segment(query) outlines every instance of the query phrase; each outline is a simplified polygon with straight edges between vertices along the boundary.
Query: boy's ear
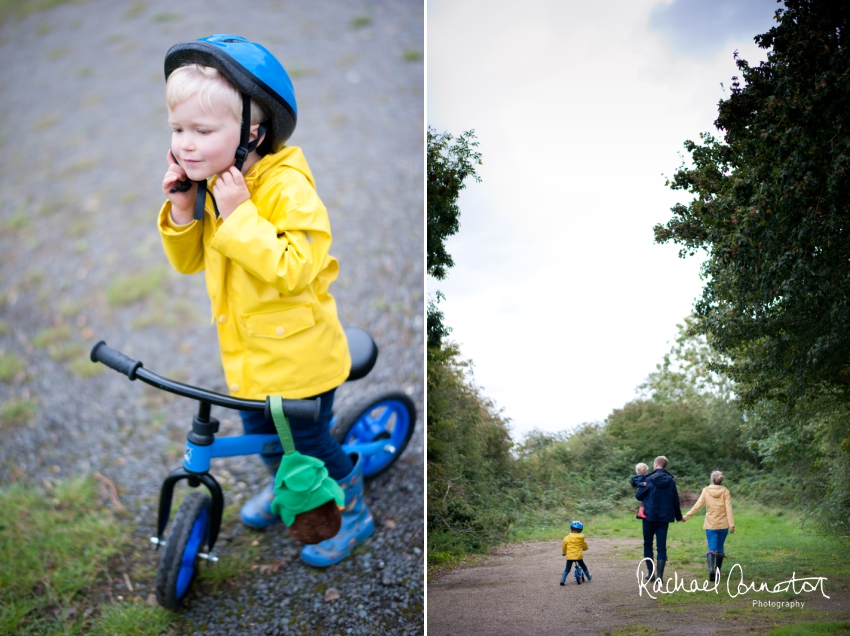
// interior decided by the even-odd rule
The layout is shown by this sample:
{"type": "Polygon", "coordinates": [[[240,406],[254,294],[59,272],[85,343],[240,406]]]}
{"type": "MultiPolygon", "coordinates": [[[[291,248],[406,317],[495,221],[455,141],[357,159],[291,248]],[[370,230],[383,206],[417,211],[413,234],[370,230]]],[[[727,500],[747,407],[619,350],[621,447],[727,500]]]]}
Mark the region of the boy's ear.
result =
{"type": "MultiPolygon", "coordinates": [[[[254,141],[257,137],[258,129],[260,124],[251,124],[250,130],[249,141],[254,141]]],[[[265,136],[265,132],[256,145],[258,146],[261,144],[265,136]]]]}

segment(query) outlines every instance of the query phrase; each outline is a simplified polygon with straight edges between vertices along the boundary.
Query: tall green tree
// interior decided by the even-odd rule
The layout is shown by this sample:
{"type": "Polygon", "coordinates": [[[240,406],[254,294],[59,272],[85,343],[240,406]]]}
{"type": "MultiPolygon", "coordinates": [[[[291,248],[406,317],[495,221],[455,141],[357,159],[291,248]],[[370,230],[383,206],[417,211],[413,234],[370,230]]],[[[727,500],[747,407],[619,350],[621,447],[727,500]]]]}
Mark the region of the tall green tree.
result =
{"type": "Polygon", "coordinates": [[[705,250],[708,256],[702,268],[706,284],[696,306],[696,332],[708,335],[713,346],[731,362],[719,366],[732,377],[745,404],[767,397],[790,401],[827,391],[846,401],[850,396],[850,112],[850,4],[824,0],[785,0],[785,8],[776,12],[778,25],[754,39],[767,53],[767,60],[754,67],[735,55],[741,78],[734,77],[730,96],[720,102],[716,125],[723,139],[704,132],[699,143],[684,143],[694,165],[680,167],[669,186],[695,195],[691,203],[675,205],[670,222],[654,227],[657,242],[673,242],[682,246],[681,256],[705,250]]]}
{"type": "Polygon", "coordinates": [[[744,428],[766,464],[781,467],[805,481],[799,490],[811,512],[835,532],[850,532],[850,304],[850,4],[825,0],[786,0],[776,13],[777,25],[754,40],[767,52],[767,60],[754,67],[735,55],[741,78],[734,77],[730,96],[720,102],[716,125],[720,138],[704,132],[699,143],[685,142],[693,164],[679,168],[669,185],[694,195],[692,202],[675,206],[670,222],[655,227],[656,241],[680,244],[682,257],[704,250],[708,256],[703,265],[704,290],[695,307],[696,319],[692,332],[703,334],[725,360],[712,367],[729,375],[749,415],[744,428]]]}
{"type": "MultiPolygon", "coordinates": [[[[427,134],[427,270],[429,275],[443,281],[454,262],[445,245],[445,241],[460,229],[460,211],[457,200],[469,177],[480,183],[480,178],[476,173],[476,167],[481,165],[481,155],[476,149],[478,145],[473,129],[455,138],[447,132],[439,133],[429,127],[427,134]]],[[[435,300],[428,303],[427,317],[428,347],[438,347],[450,330],[443,322],[443,315],[436,305],[443,296],[438,291],[435,300]]]]}

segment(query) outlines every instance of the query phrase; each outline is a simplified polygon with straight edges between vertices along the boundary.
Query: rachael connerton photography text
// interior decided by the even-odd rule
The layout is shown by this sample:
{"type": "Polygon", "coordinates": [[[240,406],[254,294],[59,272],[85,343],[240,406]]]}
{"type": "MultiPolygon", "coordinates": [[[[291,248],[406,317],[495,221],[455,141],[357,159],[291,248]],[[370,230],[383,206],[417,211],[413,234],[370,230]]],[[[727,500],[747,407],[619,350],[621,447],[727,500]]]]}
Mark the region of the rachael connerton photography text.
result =
{"type": "MultiPolygon", "coordinates": [[[[749,583],[745,581],[742,566],[736,562],[730,569],[726,579],[726,591],[730,598],[735,598],[751,592],[767,592],[772,594],[776,593],[791,592],[795,594],[810,593],[819,590],[825,598],[830,599],[825,593],[823,583],[827,581],[827,577],[813,577],[797,578],[793,572],[791,578],[777,583],[772,586],[765,582],[758,583],[754,581],[749,583]]],[[[652,581],[646,580],[643,575],[642,566],[647,565],[651,570],[652,566],[651,559],[645,558],[638,562],[636,575],[638,582],[639,595],[642,597],[644,590],[650,598],[657,598],[652,594],[673,594],[679,592],[689,593],[702,592],[712,592],[719,594],[721,579],[718,575],[713,585],[708,579],[701,582],[696,579],[687,582],[679,577],[675,570],[673,578],[667,578],[666,583],[659,579],[652,581]]]]}

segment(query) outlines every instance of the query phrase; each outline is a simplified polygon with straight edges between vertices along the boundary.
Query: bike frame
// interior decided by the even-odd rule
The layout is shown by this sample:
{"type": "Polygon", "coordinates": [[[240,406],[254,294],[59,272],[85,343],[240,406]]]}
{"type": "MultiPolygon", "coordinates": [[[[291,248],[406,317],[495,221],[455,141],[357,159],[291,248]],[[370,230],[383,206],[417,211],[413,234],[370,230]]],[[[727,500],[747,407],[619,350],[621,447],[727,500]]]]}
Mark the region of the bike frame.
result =
{"type": "MultiPolygon", "coordinates": [[[[244,435],[216,438],[211,445],[200,446],[187,439],[183,468],[192,473],[204,473],[209,471],[212,458],[233,457],[256,454],[271,454],[283,452],[279,437],[275,434],[261,434],[257,435],[244,435]]],[[[365,456],[372,456],[384,451],[387,445],[386,439],[373,442],[353,445],[342,445],[343,451],[347,453],[356,451],[365,456]]]]}
{"type": "MultiPolygon", "coordinates": [[[[144,368],[142,364],[115,350],[100,341],[91,350],[91,360],[105,365],[128,376],[131,381],[138,379],[155,387],[199,402],[198,414],[193,418],[191,429],[188,433],[183,465],[169,474],[162,483],[156,537],[151,539],[158,546],[162,544],[162,536],[168,524],[175,485],[184,478],[193,489],[204,483],[211,496],[210,520],[207,541],[208,549],[211,553],[219,533],[224,505],[223,489],[209,472],[212,458],[241,456],[255,454],[284,452],[277,434],[244,435],[216,438],[220,421],[210,416],[211,404],[234,410],[263,411],[270,418],[269,401],[247,400],[206,390],[162,377],[144,368]]],[[[283,400],[283,408],[286,416],[318,420],[322,400],[317,398],[310,400],[283,400]]],[[[342,447],[345,453],[356,451],[365,456],[375,455],[387,449],[387,439],[342,447]]],[[[370,365],[374,363],[376,349],[370,365]]]]}

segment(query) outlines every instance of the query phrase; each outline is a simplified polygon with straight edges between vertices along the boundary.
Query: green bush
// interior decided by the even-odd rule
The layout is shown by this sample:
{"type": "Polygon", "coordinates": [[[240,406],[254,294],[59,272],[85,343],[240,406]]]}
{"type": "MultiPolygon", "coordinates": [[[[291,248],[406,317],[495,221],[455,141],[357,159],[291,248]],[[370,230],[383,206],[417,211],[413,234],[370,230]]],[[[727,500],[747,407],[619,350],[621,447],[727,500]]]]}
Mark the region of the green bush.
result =
{"type": "Polygon", "coordinates": [[[503,540],[515,516],[509,509],[505,494],[510,488],[514,465],[510,452],[512,445],[506,424],[493,405],[470,380],[468,363],[460,359],[458,350],[450,348],[429,350],[428,374],[428,513],[427,517],[429,553],[436,555],[432,562],[450,560],[468,552],[478,552],[503,540]]]}

